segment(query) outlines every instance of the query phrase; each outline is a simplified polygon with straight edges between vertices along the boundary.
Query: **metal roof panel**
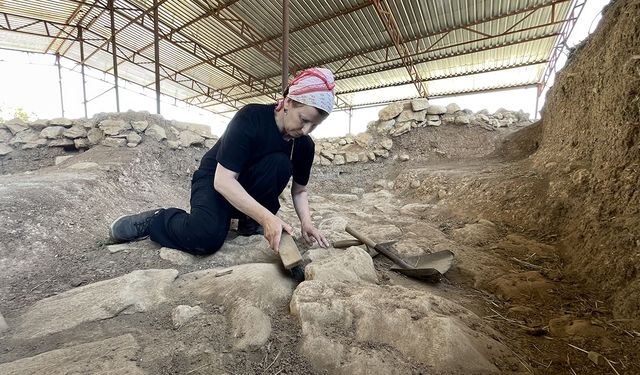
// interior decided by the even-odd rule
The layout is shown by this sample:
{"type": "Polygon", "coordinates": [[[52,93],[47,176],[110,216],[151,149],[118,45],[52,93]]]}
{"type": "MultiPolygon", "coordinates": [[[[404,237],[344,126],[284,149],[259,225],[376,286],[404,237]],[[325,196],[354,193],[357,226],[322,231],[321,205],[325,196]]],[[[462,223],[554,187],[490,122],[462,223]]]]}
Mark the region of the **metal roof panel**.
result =
{"type": "MultiPolygon", "coordinates": [[[[436,0],[432,1],[397,0],[387,2],[396,22],[406,53],[433,95],[448,92],[486,89],[490,87],[520,85],[539,80],[567,16],[576,4],[576,0],[436,0]],[[506,68],[517,75],[508,80],[497,72],[506,68]]],[[[191,79],[212,89],[222,89],[222,96],[244,102],[273,102],[272,93],[279,91],[281,67],[274,59],[280,52],[282,41],[282,0],[198,1],[176,0],[159,0],[160,53],[161,74],[170,78],[162,80],[162,92],[182,99],[198,94],[177,81],[191,79]],[[267,78],[267,87],[261,83],[267,78]]],[[[380,98],[403,97],[417,93],[398,51],[373,2],[364,0],[291,1],[290,65],[296,69],[318,65],[332,69],[336,74],[338,91],[359,103],[357,91],[380,98]],[[390,89],[394,84],[406,90],[390,89]]],[[[77,24],[84,26],[86,65],[108,72],[112,71],[111,36],[111,18],[106,1],[88,2],[81,0],[2,0],[0,4],[1,48],[53,53],[57,52],[75,61],[80,61],[77,24]]],[[[116,41],[122,78],[145,84],[154,80],[153,13],[153,0],[115,0],[116,41]]]]}

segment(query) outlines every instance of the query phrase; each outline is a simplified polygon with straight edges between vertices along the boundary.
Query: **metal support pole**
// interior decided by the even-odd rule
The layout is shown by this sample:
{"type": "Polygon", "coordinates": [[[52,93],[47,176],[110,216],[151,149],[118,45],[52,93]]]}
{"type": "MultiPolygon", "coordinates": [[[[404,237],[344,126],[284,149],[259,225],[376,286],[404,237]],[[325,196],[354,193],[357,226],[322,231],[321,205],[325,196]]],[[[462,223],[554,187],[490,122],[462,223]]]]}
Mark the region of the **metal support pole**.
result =
{"type": "Polygon", "coordinates": [[[113,73],[114,77],[116,101],[116,111],[120,112],[119,96],[118,77],[118,69],[116,49],[117,49],[116,44],[115,18],[114,5],[114,0],[108,0],[108,7],[110,11],[111,35],[112,48],[113,64],[113,73]]]}
{"type": "Polygon", "coordinates": [[[374,0],[373,3],[375,6],[377,12],[394,44],[411,79],[415,86],[419,96],[424,98],[428,98],[428,92],[423,80],[412,59],[411,54],[406,46],[401,32],[387,0],[374,0]]]}
{"type": "Polygon", "coordinates": [[[534,116],[534,120],[537,120],[538,118],[539,106],[539,100],[542,92],[540,88],[541,88],[541,84],[540,83],[537,85],[536,96],[535,111],[534,116]]]}
{"type": "Polygon", "coordinates": [[[283,0],[283,32],[282,67],[282,91],[284,92],[288,84],[289,58],[289,0],[283,0]]]}
{"type": "Polygon", "coordinates": [[[159,7],[158,0],[154,0],[153,3],[154,9],[153,13],[154,23],[154,36],[155,58],[155,80],[156,102],[157,108],[156,113],[159,114],[161,113],[160,102],[160,97],[161,93],[160,88],[160,67],[159,63],[160,57],[159,31],[158,8],[159,7]]]}
{"type": "Polygon", "coordinates": [[[86,90],[85,67],[84,44],[82,27],[78,26],[78,36],[80,47],[81,72],[82,81],[83,95],[84,114],[85,118],[88,118],[87,101],[86,90]]]}
{"type": "Polygon", "coordinates": [[[64,119],[65,115],[64,104],[63,95],[62,80],[61,69],[60,60],[60,56],[57,52],[56,55],[56,63],[58,70],[60,99],[62,116],[64,119]]]}
{"type": "Polygon", "coordinates": [[[352,125],[353,107],[349,107],[348,112],[349,119],[348,122],[348,134],[352,134],[352,125]]]}

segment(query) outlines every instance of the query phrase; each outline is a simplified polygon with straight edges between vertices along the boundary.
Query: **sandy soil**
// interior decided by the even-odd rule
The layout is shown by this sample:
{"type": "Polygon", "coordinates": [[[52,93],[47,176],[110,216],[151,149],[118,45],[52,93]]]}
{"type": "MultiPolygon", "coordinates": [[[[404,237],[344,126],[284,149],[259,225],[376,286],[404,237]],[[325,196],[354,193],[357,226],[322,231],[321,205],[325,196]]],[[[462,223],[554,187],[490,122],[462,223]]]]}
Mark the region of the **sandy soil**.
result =
{"type": "MultiPolygon", "coordinates": [[[[516,132],[491,132],[475,127],[418,128],[396,139],[391,158],[370,163],[315,168],[310,187],[314,195],[376,191],[382,179],[401,206],[416,203],[430,208],[414,221],[395,222],[403,236],[416,236],[428,251],[432,251],[429,233],[420,233],[420,223],[438,228],[455,248],[457,263],[440,284],[432,286],[389,271],[390,262],[378,256],[373,258],[381,283],[437,293],[470,309],[496,330],[529,373],[640,374],[640,323],[638,317],[638,213],[639,110],[637,50],[640,33],[640,3],[631,0],[614,2],[607,11],[600,31],[584,46],[579,49],[549,95],[543,122],[516,132]],[[407,162],[395,157],[403,152],[411,156],[407,162]]],[[[0,234],[1,242],[0,312],[12,320],[26,307],[43,298],[83,285],[121,275],[137,269],[166,268],[151,242],[140,242],[141,250],[113,256],[106,249],[108,223],[123,213],[145,210],[155,206],[188,207],[189,179],[205,149],[173,151],[150,142],[133,149],[115,151],[98,147],[75,157],[73,162],[100,163],[94,173],[74,174],[63,165],[41,169],[53,155],[23,153],[19,159],[3,160],[0,181],[0,234]]],[[[202,328],[224,326],[222,313],[213,314],[186,330],[172,331],[169,311],[162,308],[144,315],[130,315],[114,326],[103,321],[91,323],[93,331],[157,332],[157,337],[146,336],[157,352],[141,352],[137,364],[151,373],[314,373],[310,365],[296,350],[300,343],[300,327],[284,305],[274,321],[275,329],[267,344],[255,351],[231,351],[229,330],[202,328]],[[194,357],[180,342],[196,348],[205,343],[214,347],[194,357]],[[213,356],[221,368],[210,368],[213,356]]],[[[66,343],[83,332],[65,332],[47,338],[36,348],[17,340],[0,350],[0,363],[40,353],[66,343]]],[[[179,267],[180,274],[217,266],[209,262],[179,267]]],[[[415,373],[429,372],[417,367],[415,373]]],[[[384,220],[373,217],[376,225],[384,220]]]]}

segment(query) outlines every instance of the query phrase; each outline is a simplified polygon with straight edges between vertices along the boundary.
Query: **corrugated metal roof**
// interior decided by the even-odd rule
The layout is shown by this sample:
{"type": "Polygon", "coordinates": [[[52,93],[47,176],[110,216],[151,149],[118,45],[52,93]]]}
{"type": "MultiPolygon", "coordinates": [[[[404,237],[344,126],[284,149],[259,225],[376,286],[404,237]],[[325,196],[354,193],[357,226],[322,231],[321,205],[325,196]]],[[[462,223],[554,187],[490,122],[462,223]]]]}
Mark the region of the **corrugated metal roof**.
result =
{"type": "MultiPolygon", "coordinates": [[[[441,0],[427,1],[405,0],[344,0],[300,1],[290,3],[290,66],[297,70],[312,66],[325,66],[335,71],[338,95],[352,105],[365,105],[373,97],[377,101],[390,101],[419,95],[403,60],[410,60],[430,95],[445,95],[532,84],[540,81],[552,50],[558,41],[558,35],[579,0],[441,0]],[[390,34],[394,26],[385,24],[379,13],[380,9],[389,9],[395,21],[407,59],[403,59],[390,34]]],[[[282,0],[158,0],[159,8],[161,92],[215,112],[226,112],[249,102],[272,102],[280,93],[282,28],[282,0]]],[[[113,72],[111,14],[108,0],[2,0],[0,6],[0,48],[58,54],[77,62],[81,61],[77,26],[83,27],[85,62],[88,66],[107,72],[113,72]]],[[[114,13],[119,74],[123,79],[152,87],[155,80],[153,18],[153,0],[114,0],[114,13]]]]}

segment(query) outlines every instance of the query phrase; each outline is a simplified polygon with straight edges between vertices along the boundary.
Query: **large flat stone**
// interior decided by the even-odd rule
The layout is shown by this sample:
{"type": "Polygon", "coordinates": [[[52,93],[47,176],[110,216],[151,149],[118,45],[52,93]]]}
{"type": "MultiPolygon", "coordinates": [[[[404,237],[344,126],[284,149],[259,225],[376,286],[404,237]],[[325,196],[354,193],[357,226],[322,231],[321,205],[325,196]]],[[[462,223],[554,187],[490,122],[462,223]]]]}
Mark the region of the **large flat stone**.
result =
{"type": "Polygon", "coordinates": [[[153,308],[166,300],[165,291],[178,274],[178,270],[167,269],[163,270],[138,270],[117,278],[102,281],[73,289],[58,295],[41,300],[30,307],[22,317],[16,331],[17,337],[30,338],[35,338],[66,330],[87,322],[111,318],[120,314],[128,314],[146,311],[153,308]]]}
{"type": "Polygon", "coordinates": [[[211,270],[199,271],[183,275],[175,283],[175,290],[179,297],[188,299],[194,303],[207,302],[223,305],[231,325],[231,333],[234,339],[234,348],[241,350],[258,347],[266,343],[271,333],[271,315],[279,312],[283,306],[287,306],[296,283],[284,271],[281,265],[260,263],[234,266],[231,273],[220,276],[220,270],[211,270]]]}
{"type": "Polygon", "coordinates": [[[41,375],[93,374],[130,374],[134,375],[146,373],[137,366],[135,361],[136,353],[139,347],[131,333],[105,340],[76,345],[71,347],[49,351],[35,356],[0,365],[0,374],[7,375],[22,375],[26,374],[41,375]]]}
{"type": "Polygon", "coordinates": [[[220,249],[212,255],[205,258],[223,266],[227,266],[251,263],[279,263],[280,259],[278,255],[273,252],[263,235],[255,235],[246,237],[240,236],[226,241],[220,249]]]}
{"type": "Polygon", "coordinates": [[[388,105],[379,111],[379,119],[384,121],[392,119],[398,116],[403,110],[403,103],[401,102],[396,102],[388,105]]]}
{"type": "Polygon", "coordinates": [[[358,247],[353,246],[345,250],[336,250],[318,249],[310,250],[310,257],[316,258],[305,268],[305,280],[315,280],[339,282],[360,282],[377,283],[378,279],[374,268],[372,259],[365,251],[358,247]]]}
{"type": "Polygon", "coordinates": [[[412,366],[427,369],[429,373],[498,373],[519,368],[517,359],[512,356],[509,349],[494,339],[498,335],[476,315],[459,305],[430,293],[398,287],[378,286],[367,284],[328,283],[319,281],[304,281],[295,291],[290,304],[291,312],[301,321],[303,338],[301,352],[318,371],[334,374],[409,373],[412,366]]]}
{"type": "Polygon", "coordinates": [[[192,264],[197,263],[199,259],[195,256],[191,254],[175,249],[163,247],[159,252],[160,258],[170,262],[177,265],[188,265],[192,264]]]}
{"type": "Polygon", "coordinates": [[[13,152],[13,148],[9,146],[4,144],[0,144],[0,156],[3,156],[8,154],[12,152],[13,152]]]}

